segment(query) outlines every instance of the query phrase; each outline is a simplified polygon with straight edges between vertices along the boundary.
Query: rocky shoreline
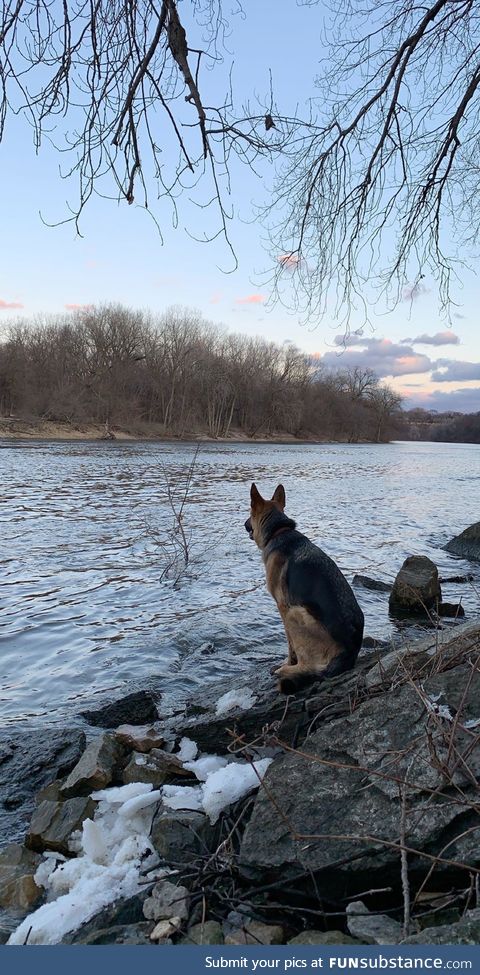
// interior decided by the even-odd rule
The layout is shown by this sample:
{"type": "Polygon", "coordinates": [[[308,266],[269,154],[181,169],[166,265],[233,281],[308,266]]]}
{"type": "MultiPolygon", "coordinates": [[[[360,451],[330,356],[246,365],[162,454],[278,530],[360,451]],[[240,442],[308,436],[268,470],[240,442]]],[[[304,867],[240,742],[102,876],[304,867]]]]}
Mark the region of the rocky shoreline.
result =
{"type": "MultiPolygon", "coordinates": [[[[86,729],[42,729],[38,735],[15,733],[0,741],[0,828],[12,841],[0,853],[0,943],[121,944],[477,944],[480,940],[480,621],[457,622],[446,626],[440,619],[441,591],[435,566],[420,558],[416,603],[408,611],[425,613],[424,635],[386,647],[369,640],[352,673],[313,685],[303,695],[281,697],[271,676],[250,670],[235,687],[231,680],[212,684],[176,712],[162,715],[162,702],[143,690],[83,714],[86,729]]],[[[391,600],[412,599],[412,560],[407,560],[392,587],[391,600]]]]}

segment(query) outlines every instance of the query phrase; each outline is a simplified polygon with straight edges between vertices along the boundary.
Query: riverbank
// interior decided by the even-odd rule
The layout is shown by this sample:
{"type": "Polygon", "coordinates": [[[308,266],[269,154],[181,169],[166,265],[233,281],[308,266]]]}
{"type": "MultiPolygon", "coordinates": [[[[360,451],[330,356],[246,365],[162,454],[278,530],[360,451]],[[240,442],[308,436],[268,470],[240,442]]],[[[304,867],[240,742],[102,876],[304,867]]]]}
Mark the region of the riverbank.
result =
{"type": "MultiPolygon", "coordinates": [[[[311,437],[295,437],[285,432],[267,436],[257,435],[249,436],[239,429],[233,429],[227,437],[212,437],[203,432],[187,431],[181,436],[167,435],[162,424],[150,424],[114,425],[107,431],[104,424],[72,424],[65,422],[12,418],[1,418],[0,423],[0,439],[19,440],[29,441],[34,440],[68,442],[85,441],[120,442],[129,441],[178,443],[187,442],[223,443],[291,444],[299,444],[348,443],[345,439],[330,440],[311,437]]],[[[372,441],[359,440],[358,443],[369,443],[372,441]]]]}
{"type": "Polygon", "coordinates": [[[433,631],[416,640],[363,655],[353,673],[312,686],[306,695],[281,698],[271,676],[254,668],[239,679],[206,687],[175,714],[162,714],[162,700],[144,692],[84,714],[90,743],[78,729],[22,742],[12,742],[3,762],[13,800],[20,779],[24,793],[34,767],[36,795],[25,798],[32,815],[24,845],[10,845],[0,856],[0,893],[4,909],[3,940],[10,936],[11,943],[138,944],[187,943],[322,943],[326,944],[471,943],[480,938],[480,914],[470,878],[480,872],[478,793],[480,774],[480,621],[433,631]]]}

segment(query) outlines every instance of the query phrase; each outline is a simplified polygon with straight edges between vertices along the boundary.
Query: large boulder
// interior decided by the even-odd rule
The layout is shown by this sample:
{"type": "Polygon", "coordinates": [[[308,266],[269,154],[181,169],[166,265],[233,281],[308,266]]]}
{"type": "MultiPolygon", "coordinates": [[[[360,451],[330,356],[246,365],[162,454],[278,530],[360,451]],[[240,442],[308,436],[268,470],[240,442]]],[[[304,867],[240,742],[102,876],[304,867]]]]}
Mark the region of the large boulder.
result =
{"type": "Polygon", "coordinates": [[[43,890],[33,879],[40,862],[41,857],[18,844],[9,844],[0,854],[0,907],[15,913],[33,910],[43,895],[43,890]]]}
{"type": "Polygon", "coordinates": [[[23,838],[25,827],[34,805],[34,796],[54,779],[58,779],[69,773],[80,757],[85,747],[85,734],[79,729],[48,728],[39,730],[31,729],[15,730],[11,732],[2,732],[0,739],[0,836],[4,836],[13,841],[23,838]]]}
{"type": "Polygon", "coordinates": [[[26,839],[27,847],[38,852],[53,851],[66,855],[71,853],[69,843],[72,833],[80,830],[85,819],[93,817],[96,806],[95,802],[89,797],[70,798],[63,802],[47,800],[43,800],[34,811],[26,839]]]}
{"type": "Polygon", "coordinates": [[[445,549],[449,552],[462,558],[469,560],[480,561],[480,521],[470,526],[459,535],[455,537],[446,544],[445,549]]]}
{"type": "Polygon", "coordinates": [[[389,599],[390,612],[395,615],[426,615],[437,608],[442,599],[437,566],[426,556],[410,556],[405,561],[395,579],[389,599]]]}
{"type": "Polygon", "coordinates": [[[405,843],[409,848],[409,875],[412,882],[424,879],[437,854],[436,873],[468,880],[462,863],[479,867],[478,818],[475,808],[480,771],[480,744],[476,728],[480,715],[480,673],[461,666],[426,678],[421,687],[409,682],[362,704],[346,717],[325,724],[308,738],[299,751],[290,751],[269,766],[240,849],[240,870],[251,880],[269,883],[304,876],[306,885],[314,872],[318,894],[327,900],[350,897],[374,886],[399,886],[400,791],[405,790],[406,814],[405,843]]]}

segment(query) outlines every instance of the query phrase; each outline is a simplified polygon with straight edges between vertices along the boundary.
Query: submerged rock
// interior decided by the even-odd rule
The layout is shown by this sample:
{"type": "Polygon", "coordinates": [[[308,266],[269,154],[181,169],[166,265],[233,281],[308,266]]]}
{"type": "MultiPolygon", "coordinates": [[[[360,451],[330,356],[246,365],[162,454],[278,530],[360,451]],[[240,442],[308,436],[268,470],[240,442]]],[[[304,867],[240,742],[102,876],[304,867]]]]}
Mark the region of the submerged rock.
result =
{"type": "Polygon", "coordinates": [[[445,549],[451,553],[468,560],[480,561],[480,521],[470,526],[459,535],[455,537],[446,544],[445,549]]]}
{"type": "Polygon", "coordinates": [[[80,729],[48,729],[27,730],[2,733],[0,737],[0,834],[14,840],[22,838],[28,818],[33,808],[35,795],[55,779],[61,778],[70,771],[78,761],[85,747],[85,735],[80,729]]]}
{"type": "Polygon", "coordinates": [[[0,854],[0,907],[14,912],[19,911],[23,912],[33,910],[42,897],[44,889],[37,885],[34,879],[34,874],[42,858],[19,844],[9,844],[0,854]]]}
{"type": "Polygon", "coordinates": [[[150,692],[144,690],[137,692],[131,693],[115,701],[107,702],[95,709],[80,712],[81,716],[91,725],[104,728],[117,728],[121,725],[144,725],[158,720],[158,713],[154,698],[150,692]]]}
{"type": "Polygon", "coordinates": [[[392,584],[378,580],[362,575],[354,575],[352,582],[353,586],[365,588],[369,590],[383,592],[390,592],[392,589],[392,584]]]}
{"type": "Polygon", "coordinates": [[[426,556],[410,556],[405,561],[394,582],[389,600],[389,608],[391,613],[405,615],[428,615],[429,610],[436,609],[442,598],[437,566],[426,556]]]}
{"type": "Polygon", "coordinates": [[[465,617],[465,610],[461,604],[457,604],[446,602],[442,602],[438,607],[438,615],[442,617],[461,618],[465,617]]]}

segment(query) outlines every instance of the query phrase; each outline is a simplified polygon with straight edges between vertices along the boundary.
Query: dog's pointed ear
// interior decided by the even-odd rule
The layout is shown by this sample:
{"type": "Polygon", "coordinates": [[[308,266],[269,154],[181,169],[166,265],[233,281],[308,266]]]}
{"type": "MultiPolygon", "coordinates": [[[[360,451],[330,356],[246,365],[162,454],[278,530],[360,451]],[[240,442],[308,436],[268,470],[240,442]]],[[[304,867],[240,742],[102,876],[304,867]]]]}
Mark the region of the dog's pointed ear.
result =
{"type": "Polygon", "coordinates": [[[283,510],[286,504],[286,497],[285,490],[282,484],[279,484],[275,490],[274,495],[273,493],[272,501],[278,504],[283,510]]]}
{"type": "Polygon", "coordinates": [[[253,507],[262,502],[263,500],[257,488],[255,483],[252,483],[250,493],[251,505],[253,507]]]}

